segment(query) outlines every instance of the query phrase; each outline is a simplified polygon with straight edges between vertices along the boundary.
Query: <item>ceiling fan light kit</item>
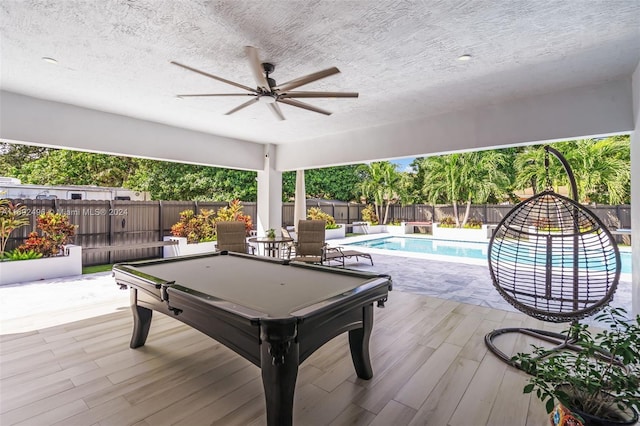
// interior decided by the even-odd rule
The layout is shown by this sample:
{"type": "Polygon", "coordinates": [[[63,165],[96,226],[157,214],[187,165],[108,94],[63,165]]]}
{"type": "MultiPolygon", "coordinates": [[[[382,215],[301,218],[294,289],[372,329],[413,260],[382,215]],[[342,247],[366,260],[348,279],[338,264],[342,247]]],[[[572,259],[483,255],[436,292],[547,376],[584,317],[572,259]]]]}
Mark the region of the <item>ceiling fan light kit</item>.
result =
{"type": "Polygon", "coordinates": [[[225,115],[229,115],[257,102],[265,104],[271,110],[278,120],[286,120],[280,109],[278,103],[281,103],[326,115],[331,115],[331,112],[297,100],[294,98],[356,98],[360,95],[356,92],[327,92],[293,91],[291,90],[341,72],[335,67],[303,76],[279,85],[269,75],[276,69],[274,64],[260,61],[257,48],[246,45],[245,49],[257,87],[253,88],[208,73],[174,61],[170,63],[188,70],[230,85],[246,90],[248,93],[185,94],[176,95],[181,99],[191,97],[252,96],[250,100],[228,111],[225,115]]]}

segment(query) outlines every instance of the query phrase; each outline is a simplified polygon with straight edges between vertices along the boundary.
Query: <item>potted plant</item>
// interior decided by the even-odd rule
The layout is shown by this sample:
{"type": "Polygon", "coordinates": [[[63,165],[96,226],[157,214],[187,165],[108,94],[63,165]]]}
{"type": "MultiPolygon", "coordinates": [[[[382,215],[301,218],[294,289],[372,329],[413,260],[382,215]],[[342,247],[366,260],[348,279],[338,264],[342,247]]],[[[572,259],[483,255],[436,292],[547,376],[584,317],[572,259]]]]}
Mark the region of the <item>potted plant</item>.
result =
{"type": "Polygon", "coordinates": [[[640,409],[640,315],[630,322],[626,318],[626,310],[608,307],[594,318],[603,325],[603,329],[595,334],[585,325],[575,323],[564,333],[576,338],[576,344],[581,350],[566,350],[550,352],[548,348],[536,346],[531,354],[518,353],[513,360],[532,376],[523,391],[527,393],[535,391],[538,398],[545,402],[547,412],[551,412],[558,401],[583,419],[585,426],[598,425],[634,425],[639,418],[636,410],[640,409]]]}

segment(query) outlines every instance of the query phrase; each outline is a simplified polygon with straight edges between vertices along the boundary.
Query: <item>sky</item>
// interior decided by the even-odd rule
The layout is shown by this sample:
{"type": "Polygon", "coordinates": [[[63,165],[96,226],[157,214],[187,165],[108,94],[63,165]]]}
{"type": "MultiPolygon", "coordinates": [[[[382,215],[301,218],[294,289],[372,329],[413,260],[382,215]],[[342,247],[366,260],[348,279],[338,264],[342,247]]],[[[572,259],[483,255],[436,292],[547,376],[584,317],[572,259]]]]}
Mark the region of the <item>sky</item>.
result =
{"type": "Polygon", "coordinates": [[[413,161],[414,159],[415,158],[411,157],[410,158],[406,158],[391,160],[391,163],[399,165],[398,166],[398,171],[402,171],[403,172],[407,171],[411,171],[410,165],[413,161]]]}

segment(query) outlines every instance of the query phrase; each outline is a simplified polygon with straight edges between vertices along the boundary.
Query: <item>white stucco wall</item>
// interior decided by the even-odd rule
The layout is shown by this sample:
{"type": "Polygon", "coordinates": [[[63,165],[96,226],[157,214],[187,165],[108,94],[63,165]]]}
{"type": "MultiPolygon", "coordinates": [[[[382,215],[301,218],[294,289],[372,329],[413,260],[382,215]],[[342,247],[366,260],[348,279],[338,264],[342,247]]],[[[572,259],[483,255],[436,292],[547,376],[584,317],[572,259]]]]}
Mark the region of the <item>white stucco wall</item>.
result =
{"type": "Polygon", "coordinates": [[[261,170],[263,166],[262,159],[263,145],[256,143],[218,136],[90,109],[57,102],[48,101],[4,91],[0,91],[0,139],[58,148],[65,148],[125,155],[138,157],[250,170],[261,170]]]}
{"type": "Polygon", "coordinates": [[[631,78],[623,78],[618,80],[512,101],[505,102],[429,117],[416,121],[364,129],[311,140],[303,144],[288,144],[279,146],[277,168],[281,171],[393,158],[418,156],[456,151],[502,147],[525,143],[553,141],[632,131],[634,125],[632,110],[631,78]]]}

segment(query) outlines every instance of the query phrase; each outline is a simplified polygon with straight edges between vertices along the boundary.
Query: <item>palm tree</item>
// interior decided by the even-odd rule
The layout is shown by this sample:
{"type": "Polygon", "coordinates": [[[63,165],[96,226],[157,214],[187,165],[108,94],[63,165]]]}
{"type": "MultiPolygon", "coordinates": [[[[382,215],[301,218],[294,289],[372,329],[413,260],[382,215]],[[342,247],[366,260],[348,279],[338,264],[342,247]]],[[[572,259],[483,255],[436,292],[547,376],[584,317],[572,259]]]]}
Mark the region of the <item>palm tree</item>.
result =
{"type": "MultiPolygon", "coordinates": [[[[573,141],[561,142],[553,145],[557,150],[562,153],[571,167],[576,179],[578,192],[577,197],[580,202],[598,201],[616,204],[624,202],[628,197],[628,186],[630,179],[630,144],[628,136],[618,136],[598,140],[588,139],[573,141]]],[[[561,164],[551,156],[549,163],[549,174],[546,170],[544,162],[545,153],[542,145],[528,148],[516,157],[516,167],[518,171],[516,179],[516,187],[520,189],[531,187],[537,192],[550,186],[557,191],[558,186],[568,184],[568,178],[561,164]]]]}
{"type": "Polygon", "coordinates": [[[445,202],[453,205],[454,217],[457,227],[464,226],[468,220],[472,202],[483,203],[491,196],[499,197],[507,194],[510,184],[508,176],[503,170],[507,157],[499,151],[478,151],[480,152],[458,153],[435,157],[430,157],[420,160],[419,167],[425,169],[424,175],[423,192],[431,203],[445,202]],[[458,207],[460,203],[466,204],[465,212],[462,222],[460,222],[458,207]]]}
{"type": "Polygon", "coordinates": [[[404,185],[401,174],[397,170],[397,165],[391,163],[387,161],[369,163],[361,167],[362,179],[358,186],[359,190],[365,198],[373,199],[375,211],[377,216],[382,219],[382,224],[386,224],[390,205],[395,203],[402,198],[404,185]]]}
{"type": "Polygon", "coordinates": [[[586,139],[577,141],[573,144],[566,142],[558,145],[557,150],[566,150],[565,156],[572,168],[577,182],[579,199],[583,202],[591,201],[595,198],[602,198],[610,204],[617,204],[623,202],[625,195],[625,187],[630,178],[630,143],[628,137],[621,138],[610,138],[599,140],[586,139]],[[601,193],[604,189],[604,198],[601,193]]]}

